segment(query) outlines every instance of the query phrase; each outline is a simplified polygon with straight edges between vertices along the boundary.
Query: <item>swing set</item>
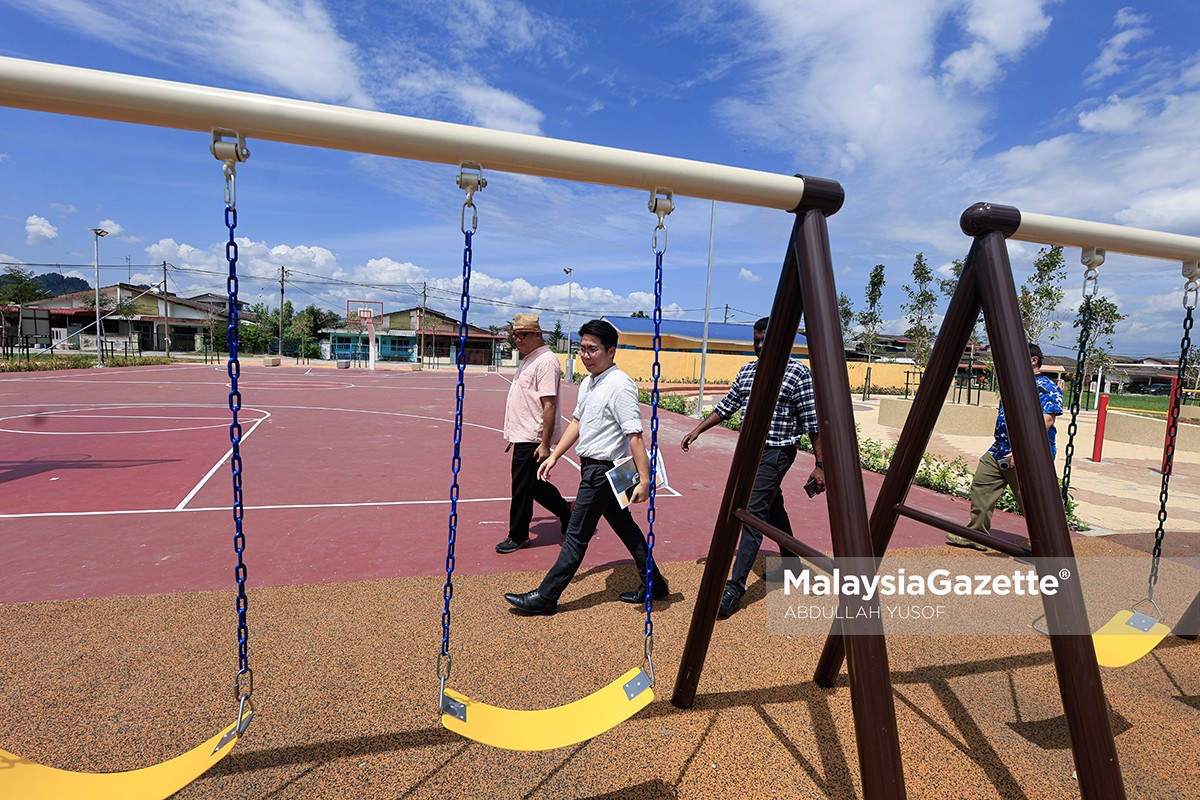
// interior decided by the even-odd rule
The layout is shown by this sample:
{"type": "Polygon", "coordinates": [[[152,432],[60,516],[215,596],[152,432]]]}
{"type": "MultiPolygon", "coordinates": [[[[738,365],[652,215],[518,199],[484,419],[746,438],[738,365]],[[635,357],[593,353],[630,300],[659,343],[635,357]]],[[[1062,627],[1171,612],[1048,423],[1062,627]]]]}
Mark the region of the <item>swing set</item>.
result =
{"type": "MultiPolygon", "coordinates": [[[[451,608],[457,527],[458,477],[461,465],[465,365],[474,235],[478,226],[478,214],[472,198],[487,185],[479,165],[461,168],[457,184],[467,193],[461,212],[461,227],[464,239],[454,431],[445,583],[443,589],[442,640],[437,662],[441,719],[444,728],[492,747],[522,751],[539,751],[568,746],[590,739],[620,724],[653,701],[653,592],[646,591],[643,662],[590,695],[562,706],[536,710],[507,709],[478,701],[447,687],[451,672],[451,608]]],[[[671,193],[657,188],[652,192],[648,207],[658,218],[652,242],[655,255],[653,365],[652,371],[650,473],[646,570],[642,583],[652,587],[656,485],[658,454],[658,418],[661,339],[663,258],[667,241],[664,219],[674,208],[671,193]]]]}
{"type": "MultiPolygon", "coordinates": [[[[652,591],[647,592],[641,663],[595,693],[562,706],[537,710],[509,709],[478,702],[451,687],[451,616],[463,426],[465,353],[477,192],[487,185],[481,171],[510,172],[650,191],[650,211],[655,214],[655,348],[647,575],[653,570],[654,506],[663,254],[666,249],[665,218],[676,194],[790,211],[795,215],[755,381],[736,446],[672,698],[680,709],[692,706],[741,526],[748,524],[820,566],[833,567],[830,557],[752,517],[745,510],[794,337],[804,315],[822,437],[834,558],[858,565],[883,555],[899,514],[914,515],[903,503],[974,323],[984,312],[1015,449],[1029,455],[1016,462],[1034,553],[1043,562],[1074,558],[1036,398],[1020,389],[1031,378],[1005,237],[1089,247],[1184,261],[1189,323],[1195,303],[1200,239],[1022,213],[1010,207],[977,205],[963,214],[963,231],[974,238],[970,253],[876,504],[868,519],[841,334],[826,217],[839,211],[845,197],[840,184],[826,179],[768,173],[532,136],[0,57],[0,105],[212,133],[212,153],[225,165],[230,359],[229,364],[237,594],[238,671],[234,684],[236,722],[181,758],[127,773],[83,774],[51,769],[0,750],[0,795],[27,797],[162,798],[179,789],[230,752],[252,719],[253,674],[248,663],[238,387],[235,166],[248,156],[247,137],[455,165],[465,194],[461,222],[464,246],[456,401],[441,645],[437,658],[438,710],[445,728],[490,746],[531,752],[587,740],[623,722],[654,699],[652,591]]],[[[876,598],[842,598],[847,611],[867,621],[853,637],[832,630],[813,679],[821,686],[833,686],[846,659],[863,796],[872,800],[906,797],[886,643],[876,598]]],[[[1044,596],[1050,640],[1083,796],[1116,800],[1125,796],[1096,655],[1079,586],[1069,583],[1055,596],[1044,596]]],[[[1150,581],[1151,602],[1163,538],[1160,524],[1150,581]]]]}

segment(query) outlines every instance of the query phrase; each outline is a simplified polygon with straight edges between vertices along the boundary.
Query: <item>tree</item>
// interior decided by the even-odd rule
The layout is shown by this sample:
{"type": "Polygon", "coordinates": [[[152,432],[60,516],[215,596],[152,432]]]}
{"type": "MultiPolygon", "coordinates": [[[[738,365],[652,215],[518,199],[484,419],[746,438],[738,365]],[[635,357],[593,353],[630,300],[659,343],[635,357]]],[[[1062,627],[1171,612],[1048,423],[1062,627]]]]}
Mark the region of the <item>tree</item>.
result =
{"type": "Polygon", "coordinates": [[[884,272],[885,268],[883,264],[878,264],[871,270],[866,289],[866,307],[857,313],[855,318],[857,322],[863,329],[858,339],[859,346],[867,352],[868,358],[868,365],[872,360],[874,349],[878,340],[878,332],[882,322],[882,316],[879,308],[879,304],[885,282],[884,272]]]}
{"type": "Polygon", "coordinates": [[[50,296],[39,287],[32,271],[23,270],[15,266],[7,266],[0,278],[0,304],[18,306],[17,321],[15,331],[20,334],[23,323],[23,304],[50,296]]]}
{"type": "Polygon", "coordinates": [[[340,315],[333,311],[321,309],[311,303],[292,319],[291,331],[301,338],[307,340],[316,340],[319,336],[319,332],[323,329],[337,327],[341,319],[340,315]]]}
{"type": "Polygon", "coordinates": [[[0,278],[0,302],[11,305],[20,305],[51,296],[40,287],[33,272],[12,265],[6,267],[0,278]]]}
{"type": "Polygon", "coordinates": [[[560,352],[559,350],[560,342],[565,336],[562,325],[561,320],[556,320],[551,336],[551,347],[554,352],[560,352]]]}
{"type": "Polygon", "coordinates": [[[843,344],[843,348],[850,348],[853,344],[854,335],[853,332],[853,327],[855,323],[855,315],[851,299],[844,293],[839,292],[838,299],[838,310],[840,321],[843,344]]]}
{"type": "MultiPolygon", "coordinates": [[[[1089,376],[1106,372],[1114,362],[1111,355],[1116,326],[1128,316],[1119,312],[1115,303],[1101,295],[1091,298],[1092,318],[1090,332],[1085,345],[1085,374],[1089,376]]],[[[1083,309],[1082,304],[1075,318],[1073,327],[1080,329],[1083,323],[1083,309]]]]}
{"type": "Polygon", "coordinates": [[[931,326],[938,298],[931,288],[934,282],[933,274],[926,262],[923,253],[919,252],[915,258],[912,270],[912,283],[903,287],[908,299],[901,307],[909,326],[905,333],[913,342],[912,354],[914,362],[920,369],[924,369],[928,362],[934,336],[931,326]]]}
{"type": "MultiPolygon", "coordinates": [[[[962,273],[965,268],[965,262],[961,259],[957,259],[952,262],[950,269],[952,277],[939,280],[939,287],[942,294],[948,298],[952,298],[960,282],[962,273]]],[[[968,344],[971,350],[971,360],[974,364],[974,354],[982,345],[982,337],[979,324],[982,317],[982,311],[973,324],[968,340],[968,344]]],[[[987,370],[992,371],[991,356],[981,360],[987,370]]],[[[968,376],[973,379],[974,375],[968,376]]]]}
{"type": "Polygon", "coordinates": [[[648,318],[647,314],[643,311],[639,310],[630,314],[630,318],[648,318]]]}
{"type": "Polygon", "coordinates": [[[1064,296],[1062,284],[1066,276],[1066,272],[1062,246],[1055,245],[1049,248],[1042,248],[1034,262],[1034,272],[1020,287],[1018,298],[1021,315],[1027,338],[1030,343],[1040,344],[1043,335],[1049,334],[1049,340],[1054,340],[1062,322],[1055,313],[1064,296]]]}

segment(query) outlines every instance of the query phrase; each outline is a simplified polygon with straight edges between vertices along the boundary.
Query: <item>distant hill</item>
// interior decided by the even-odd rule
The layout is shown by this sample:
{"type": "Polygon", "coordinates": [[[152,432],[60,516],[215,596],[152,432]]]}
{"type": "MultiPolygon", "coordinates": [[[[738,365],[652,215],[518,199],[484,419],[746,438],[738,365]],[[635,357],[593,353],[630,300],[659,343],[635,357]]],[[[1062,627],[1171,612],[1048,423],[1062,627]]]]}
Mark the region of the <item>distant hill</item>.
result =
{"type": "Polygon", "coordinates": [[[42,290],[48,293],[50,297],[88,290],[93,288],[87,281],[76,277],[68,277],[58,273],[50,273],[36,276],[35,281],[42,290]]]}

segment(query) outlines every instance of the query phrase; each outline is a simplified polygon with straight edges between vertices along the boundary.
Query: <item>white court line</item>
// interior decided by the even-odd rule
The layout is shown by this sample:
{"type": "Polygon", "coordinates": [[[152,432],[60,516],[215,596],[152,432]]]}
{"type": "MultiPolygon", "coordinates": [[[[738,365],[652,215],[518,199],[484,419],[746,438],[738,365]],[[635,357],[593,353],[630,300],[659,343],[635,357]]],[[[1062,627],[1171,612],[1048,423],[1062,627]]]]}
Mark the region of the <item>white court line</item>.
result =
{"type": "MultiPolygon", "coordinates": [[[[230,505],[217,507],[173,508],[69,512],[38,512],[7,514],[0,514],[0,519],[85,517],[208,512],[230,512],[230,505]]],[[[379,507],[430,505],[450,505],[449,498],[436,500],[406,501],[380,501],[337,503],[287,504],[252,506],[243,506],[246,511],[379,507]]],[[[511,497],[497,497],[467,499],[461,498],[456,502],[460,504],[468,503],[511,502],[511,497]]],[[[677,491],[670,489],[670,497],[682,497],[677,491]]],[[[663,487],[658,494],[663,497],[663,491],[670,487],[663,487]]]]}
{"type": "MultiPolygon", "coordinates": [[[[183,499],[177,506],[175,510],[183,510],[186,505],[200,490],[216,472],[232,455],[233,449],[231,444],[230,449],[222,456],[187,495],[183,499]]],[[[269,412],[265,412],[266,416],[261,417],[255,420],[249,429],[244,433],[239,441],[239,445],[247,440],[252,433],[256,430],[260,423],[271,416],[269,412]]]]}

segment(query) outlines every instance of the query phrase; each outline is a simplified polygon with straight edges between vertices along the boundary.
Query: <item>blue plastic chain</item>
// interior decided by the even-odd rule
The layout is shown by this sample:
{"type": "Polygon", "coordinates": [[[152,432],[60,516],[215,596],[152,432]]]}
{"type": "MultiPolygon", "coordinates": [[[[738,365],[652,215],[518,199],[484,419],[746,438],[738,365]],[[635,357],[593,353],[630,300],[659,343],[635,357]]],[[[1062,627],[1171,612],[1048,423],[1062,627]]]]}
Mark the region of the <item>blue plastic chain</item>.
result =
{"type": "Polygon", "coordinates": [[[242,398],[238,387],[240,364],[238,356],[239,342],[238,278],[237,273],[238,247],[235,238],[237,219],[236,205],[231,187],[235,178],[232,167],[227,165],[225,171],[227,185],[225,219],[229,234],[226,250],[229,272],[227,280],[228,308],[227,340],[229,351],[227,371],[230,381],[228,404],[231,414],[230,439],[232,448],[230,462],[232,476],[233,498],[232,512],[235,525],[234,548],[237,558],[235,573],[237,588],[236,608],[237,612],[238,671],[235,683],[235,698],[246,701],[253,694],[253,675],[248,658],[248,632],[247,617],[248,599],[245,588],[247,572],[243,557],[246,542],[243,528],[244,510],[242,480],[243,465],[240,450],[242,431],[238,413],[242,406],[242,398]],[[244,692],[241,685],[242,675],[247,675],[248,682],[244,692]]]}
{"type": "MultiPolygon", "coordinates": [[[[446,660],[445,668],[438,666],[443,678],[448,677],[449,667],[450,625],[451,619],[450,612],[453,589],[452,577],[455,564],[455,549],[457,525],[457,504],[459,496],[458,476],[461,468],[461,444],[463,428],[464,387],[465,379],[466,349],[468,330],[467,320],[470,303],[470,280],[472,264],[472,239],[476,228],[473,221],[470,229],[463,225],[464,243],[462,278],[462,290],[460,304],[461,314],[458,331],[459,344],[456,362],[458,368],[453,446],[453,454],[451,463],[452,479],[450,490],[450,509],[448,525],[448,541],[446,563],[446,578],[443,589],[444,603],[442,618],[443,633],[440,657],[446,660]]],[[[475,209],[469,200],[464,206],[464,220],[466,208],[475,209]]]]}
{"type": "Polygon", "coordinates": [[[654,570],[653,552],[655,540],[654,524],[656,515],[655,504],[657,491],[657,469],[659,445],[658,437],[659,425],[658,411],[660,398],[659,394],[662,308],[662,291],[663,257],[666,245],[665,230],[661,218],[657,227],[664,230],[661,249],[655,236],[655,276],[654,291],[655,301],[653,314],[654,328],[653,346],[654,358],[652,369],[651,411],[650,477],[649,497],[647,515],[647,547],[646,570],[644,581],[646,587],[645,606],[646,615],[645,628],[646,654],[650,654],[653,638],[653,622],[652,615],[653,605],[652,578],[654,570]]]}

